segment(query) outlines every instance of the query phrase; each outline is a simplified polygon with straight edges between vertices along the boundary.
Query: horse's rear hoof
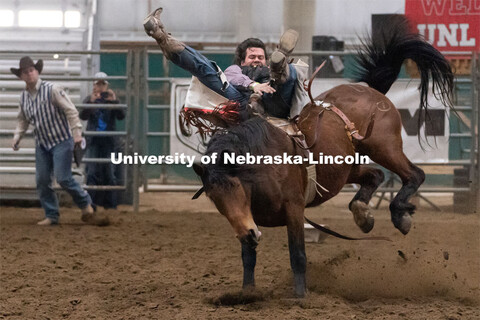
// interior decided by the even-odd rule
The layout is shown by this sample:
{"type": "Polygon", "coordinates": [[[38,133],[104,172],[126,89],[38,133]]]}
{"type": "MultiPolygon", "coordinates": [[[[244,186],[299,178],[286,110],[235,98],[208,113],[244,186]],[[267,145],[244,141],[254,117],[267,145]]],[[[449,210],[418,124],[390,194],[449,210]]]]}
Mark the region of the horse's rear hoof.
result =
{"type": "Polygon", "coordinates": [[[368,233],[373,229],[374,225],[374,216],[370,213],[369,208],[367,204],[358,200],[352,202],[350,209],[353,214],[355,222],[364,233],[368,233]]]}
{"type": "Polygon", "coordinates": [[[301,298],[305,297],[306,293],[306,281],[305,274],[303,273],[299,274],[294,274],[295,288],[295,295],[297,298],[301,298]]]}
{"type": "Polygon", "coordinates": [[[395,227],[403,233],[401,234],[407,235],[410,230],[412,223],[412,218],[410,214],[406,213],[404,213],[402,217],[399,219],[392,219],[395,227]]]}

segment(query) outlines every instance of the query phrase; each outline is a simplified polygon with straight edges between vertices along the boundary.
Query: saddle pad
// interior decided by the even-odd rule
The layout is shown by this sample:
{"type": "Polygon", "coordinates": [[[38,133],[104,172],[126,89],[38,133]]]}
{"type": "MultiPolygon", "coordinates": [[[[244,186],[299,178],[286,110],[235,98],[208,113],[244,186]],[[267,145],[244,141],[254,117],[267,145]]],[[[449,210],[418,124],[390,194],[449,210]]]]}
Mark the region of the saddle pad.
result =
{"type": "Polygon", "coordinates": [[[280,129],[286,133],[287,135],[295,137],[301,135],[301,133],[298,129],[296,124],[288,120],[280,118],[271,117],[267,117],[266,120],[272,125],[280,129]]]}
{"type": "Polygon", "coordinates": [[[185,101],[185,108],[191,109],[195,109],[208,110],[213,111],[215,108],[223,103],[225,103],[229,100],[215,92],[200,82],[197,77],[193,77],[186,96],[185,101]]]}

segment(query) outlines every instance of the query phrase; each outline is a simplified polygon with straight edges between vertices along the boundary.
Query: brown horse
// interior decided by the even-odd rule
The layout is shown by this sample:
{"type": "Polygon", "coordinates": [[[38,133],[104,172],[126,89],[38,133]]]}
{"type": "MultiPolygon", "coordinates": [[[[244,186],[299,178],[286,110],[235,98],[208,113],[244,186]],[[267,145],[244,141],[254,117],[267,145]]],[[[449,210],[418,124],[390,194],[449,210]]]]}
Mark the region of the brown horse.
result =
{"type": "MultiPolygon", "coordinates": [[[[318,160],[320,154],[347,156],[356,152],[368,156],[377,163],[399,175],[404,184],[390,205],[392,223],[405,235],[411,227],[411,215],[416,208],[407,201],[423,182],[425,177],[423,171],[408,160],[402,150],[401,128],[402,124],[399,113],[385,94],[397,77],[404,59],[410,58],[416,62],[421,73],[421,110],[427,111],[428,81],[432,80],[434,92],[450,107],[450,96],[453,86],[453,75],[447,61],[438,51],[418,36],[408,33],[405,28],[398,26],[397,32],[385,37],[383,44],[367,44],[359,59],[361,68],[359,80],[366,82],[368,86],[356,84],[340,85],[320,95],[305,106],[298,119],[298,125],[304,134],[314,159],[318,160]],[[365,139],[352,139],[346,134],[344,121],[328,109],[329,104],[337,107],[355,124],[359,134],[365,139]]],[[[307,152],[282,131],[260,118],[253,118],[233,128],[221,131],[214,135],[208,145],[206,155],[218,155],[217,163],[203,166],[195,166],[196,173],[201,177],[206,194],[215,204],[220,213],[228,219],[241,243],[244,272],[243,287],[254,286],[254,269],[256,262],[256,247],[261,234],[257,226],[273,227],[287,226],[290,259],[295,281],[296,296],[304,296],[306,292],[306,260],[303,228],[305,200],[304,192],[307,185],[306,164],[233,164],[226,161],[229,155],[294,156],[306,157],[307,152]]],[[[344,164],[317,165],[316,181],[329,191],[320,191],[308,205],[317,205],[335,196],[346,183],[356,183],[362,185],[349,206],[354,215],[354,220],[365,233],[373,228],[373,218],[368,209],[368,202],[384,177],[380,169],[360,165],[344,164]]]]}

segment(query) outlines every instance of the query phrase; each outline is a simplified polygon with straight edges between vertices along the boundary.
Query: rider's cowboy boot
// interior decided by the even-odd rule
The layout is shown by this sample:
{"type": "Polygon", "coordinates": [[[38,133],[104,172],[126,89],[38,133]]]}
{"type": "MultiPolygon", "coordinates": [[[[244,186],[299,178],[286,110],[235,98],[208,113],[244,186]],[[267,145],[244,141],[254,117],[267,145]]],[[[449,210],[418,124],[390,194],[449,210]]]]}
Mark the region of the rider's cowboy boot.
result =
{"type": "Polygon", "coordinates": [[[172,55],[172,54],[182,52],[185,48],[185,44],[184,44],[173,37],[165,31],[163,23],[160,20],[160,15],[164,9],[158,8],[144,18],[143,25],[146,33],[150,36],[155,39],[161,48],[166,58],[170,60],[172,55]]]}
{"type": "Polygon", "coordinates": [[[292,29],[289,29],[281,36],[278,48],[272,53],[270,60],[270,69],[271,77],[276,83],[281,84],[285,83],[288,78],[289,74],[289,68],[288,63],[289,55],[291,54],[295,47],[299,36],[298,32],[292,29]]]}

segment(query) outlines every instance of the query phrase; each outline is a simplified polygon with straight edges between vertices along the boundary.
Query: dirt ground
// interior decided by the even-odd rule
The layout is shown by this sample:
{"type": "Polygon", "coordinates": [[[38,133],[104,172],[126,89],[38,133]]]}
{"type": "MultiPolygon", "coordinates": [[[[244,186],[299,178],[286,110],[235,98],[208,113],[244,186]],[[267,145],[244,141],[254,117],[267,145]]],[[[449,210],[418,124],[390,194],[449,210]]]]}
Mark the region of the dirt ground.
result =
{"type": "MultiPolygon", "coordinates": [[[[480,319],[480,226],[478,214],[453,214],[449,199],[437,197],[431,199],[442,207],[443,212],[436,212],[423,204],[414,217],[414,226],[406,237],[392,227],[386,202],[375,212],[376,224],[371,234],[390,237],[393,241],[347,241],[329,237],[322,243],[308,243],[306,247],[308,260],[307,278],[309,294],[303,299],[295,299],[293,293],[293,277],[290,269],[285,228],[261,228],[263,238],[258,248],[256,275],[257,291],[241,295],[242,273],[240,247],[227,221],[204,196],[194,201],[190,200],[192,193],[150,193],[141,195],[140,214],[133,214],[129,206],[122,206],[118,212],[109,214],[113,223],[107,227],[86,226],[81,223],[79,209],[62,208],[61,226],[41,227],[34,225],[43,215],[39,208],[0,207],[0,271],[0,319],[293,319],[480,319]]],[[[362,236],[347,208],[349,194],[339,196],[322,207],[307,210],[306,215],[315,221],[327,224],[338,232],[354,236],[362,236]]]]}

